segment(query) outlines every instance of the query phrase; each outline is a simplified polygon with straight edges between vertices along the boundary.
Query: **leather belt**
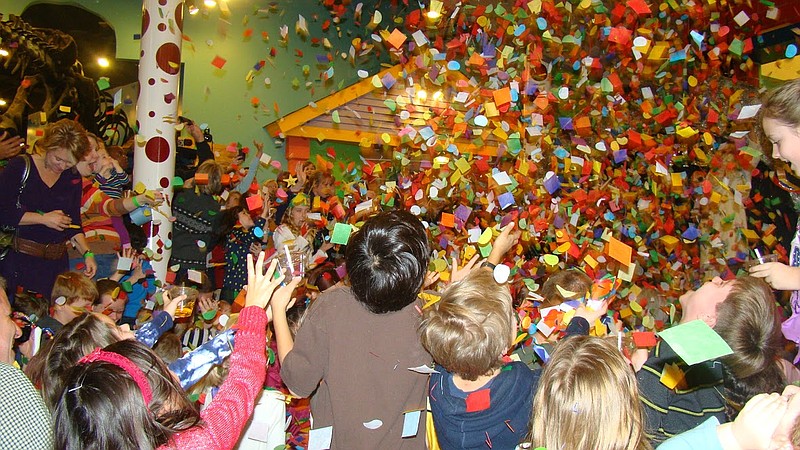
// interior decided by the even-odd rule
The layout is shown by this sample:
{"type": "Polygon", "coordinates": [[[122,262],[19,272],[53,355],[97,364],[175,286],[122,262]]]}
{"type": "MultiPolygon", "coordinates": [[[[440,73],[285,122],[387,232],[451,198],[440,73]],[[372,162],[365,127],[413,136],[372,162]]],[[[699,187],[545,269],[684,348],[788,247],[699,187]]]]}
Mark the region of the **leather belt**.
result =
{"type": "Polygon", "coordinates": [[[13,242],[13,247],[15,251],[28,255],[50,260],[58,260],[65,256],[67,249],[67,243],[62,243],[42,244],[31,240],[20,238],[15,236],[13,242]]]}

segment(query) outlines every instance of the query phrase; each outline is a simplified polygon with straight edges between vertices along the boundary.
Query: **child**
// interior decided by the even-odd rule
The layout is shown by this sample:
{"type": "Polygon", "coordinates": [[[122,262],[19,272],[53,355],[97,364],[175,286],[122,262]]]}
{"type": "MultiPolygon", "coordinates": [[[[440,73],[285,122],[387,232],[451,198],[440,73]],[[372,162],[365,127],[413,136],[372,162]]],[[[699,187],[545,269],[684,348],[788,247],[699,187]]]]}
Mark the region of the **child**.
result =
{"type": "MultiPolygon", "coordinates": [[[[97,165],[97,172],[94,176],[95,180],[99,185],[100,190],[105,193],[108,197],[115,199],[122,198],[124,190],[131,181],[130,177],[122,168],[119,162],[110,156],[106,149],[105,144],[103,140],[94,135],[90,135],[90,138],[94,139],[97,144],[97,149],[99,157],[97,165]]],[[[121,216],[111,216],[111,222],[120,239],[120,243],[123,248],[131,246],[130,239],[127,229],[121,216]]]]}
{"type": "Polygon", "coordinates": [[[275,263],[264,273],[262,253],[254,267],[252,257],[248,257],[249,278],[246,305],[239,317],[237,334],[228,377],[213,403],[199,414],[162,361],[148,348],[132,340],[121,341],[87,355],[65,375],[64,386],[54,412],[56,448],[82,448],[97,447],[126,449],[159,447],[220,449],[235,447],[245,424],[252,413],[255,399],[264,382],[266,362],[265,347],[267,319],[264,309],[284,277],[273,278],[275,263]],[[114,414],[104,413],[113,410],[114,414]]]}
{"type": "MultiPolygon", "coordinates": [[[[794,79],[768,93],[764,98],[761,109],[762,126],[764,134],[772,145],[772,158],[788,164],[796,175],[800,175],[800,79],[794,79]]],[[[774,289],[793,291],[791,297],[792,316],[782,324],[783,334],[787,339],[800,344],[800,223],[797,223],[797,230],[791,243],[789,266],[778,261],[752,266],[749,271],[752,276],[762,278],[774,289]]],[[[800,361],[800,352],[794,362],[800,361]]]]}
{"type": "Polygon", "coordinates": [[[282,379],[291,392],[304,397],[312,394],[311,407],[315,429],[332,428],[332,449],[425,448],[425,422],[427,376],[410,370],[430,363],[430,357],[421,346],[415,332],[419,318],[416,301],[424,280],[430,252],[426,234],[420,220],[406,211],[393,211],[373,216],[349,241],[346,251],[346,260],[351,286],[331,289],[319,297],[311,306],[292,347],[285,338],[289,332],[282,306],[273,305],[274,321],[282,379]],[[412,420],[413,427],[406,438],[403,433],[405,420],[412,420]]]}
{"type": "Polygon", "coordinates": [[[65,325],[82,313],[90,310],[92,305],[99,295],[94,282],[83,274],[78,272],[64,272],[56,278],[51,296],[51,314],[40,319],[41,326],[49,328],[56,333],[65,325]]]}
{"type": "Polygon", "coordinates": [[[241,196],[238,204],[224,211],[221,218],[224,239],[226,267],[220,299],[229,303],[233,301],[246,283],[246,256],[254,250],[254,243],[261,251],[261,242],[268,235],[264,232],[266,208],[262,209],[262,215],[254,219],[249,210],[245,198],[241,196]]]}
{"type": "Polygon", "coordinates": [[[630,450],[651,449],[644,436],[644,416],[640,402],[637,384],[633,371],[620,352],[611,341],[601,338],[585,336],[573,336],[556,344],[556,349],[542,375],[533,403],[533,415],[530,428],[532,448],[583,450],[630,450]]]}
{"type": "Polygon", "coordinates": [[[652,442],[657,443],[669,437],[689,430],[712,418],[719,423],[727,422],[726,405],[730,399],[742,406],[755,392],[781,391],[784,381],[780,363],[781,342],[779,320],[773,293],[767,284],[755,277],[745,276],[726,281],[717,277],[706,283],[696,291],[689,291],[679,298],[682,309],[681,324],[700,319],[714,329],[735,352],[717,361],[709,361],[687,366],[666,342],[660,341],[636,375],[647,420],[647,435],[652,442]],[[682,384],[671,389],[661,382],[665,367],[674,363],[684,375],[682,384]],[[743,384],[737,387],[729,384],[730,390],[728,394],[719,389],[723,379],[723,371],[728,371],[732,383],[745,383],[755,388],[748,393],[743,384]]]}
{"type": "Polygon", "coordinates": [[[281,225],[276,228],[273,235],[274,248],[279,252],[284,251],[284,246],[288,246],[290,251],[306,253],[307,268],[315,267],[327,259],[327,251],[334,246],[329,243],[324,243],[317,251],[313,253],[313,244],[316,234],[315,228],[306,223],[309,209],[309,197],[301,193],[293,198],[281,225]]]}
{"type": "Polygon", "coordinates": [[[174,224],[172,253],[169,266],[180,265],[179,274],[185,273],[188,269],[201,270],[206,270],[206,254],[212,250],[214,231],[219,227],[220,205],[214,197],[222,193],[222,167],[212,159],[204,162],[199,166],[195,175],[195,189],[186,189],[176,195],[172,205],[173,210],[176,220],[174,224]]]}
{"type": "Polygon", "coordinates": [[[122,317],[124,312],[127,300],[126,294],[121,291],[120,284],[116,281],[108,279],[101,279],[96,282],[98,293],[98,297],[91,307],[93,311],[107,315],[115,322],[119,321],[122,317]]]}
{"type": "Polygon", "coordinates": [[[526,436],[533,396],[534,374],[523,362],[504,362],[503,357],[513,344],[517,327],[509,288],[497,284],[489,270],[482,269],[472,272],[466,279],[447,288],[438,302],[423,311],[423,318],[419,331],[422,344],[437,362],[436,373],[431,375],[429,399],[438,441],[442,448],[485,449],[489,441],[494,448],[513,448],[526,436]]]}

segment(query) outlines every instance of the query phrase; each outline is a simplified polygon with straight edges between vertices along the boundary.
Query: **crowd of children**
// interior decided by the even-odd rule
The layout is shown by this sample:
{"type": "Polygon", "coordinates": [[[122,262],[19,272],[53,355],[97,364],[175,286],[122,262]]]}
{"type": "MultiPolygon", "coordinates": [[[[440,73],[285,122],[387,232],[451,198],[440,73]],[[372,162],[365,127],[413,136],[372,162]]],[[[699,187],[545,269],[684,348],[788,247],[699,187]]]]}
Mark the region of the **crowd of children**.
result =
{"type": "MultiPolygon", "coordinates": [[[[800,397],[792,384],[800,373],[785,357],[785,342],[798,340],[797,317],[800,312],[800,230],[792,242],[789,263],[768,262],[726,279],[716,277],[669,304],[652,288],[639,298],[618,298],[619,279],[613,270],[585,272],[576,266],[548,272],[543,284],[510,282],[518,267],[508,256],[520,254],[520,218],[511,214],[499,224],[486,224],[485,261],[447,239],[442,212],[433,205],[421,216],[405,210],[404,196],[366,183],[343,199],[335,195],[336,180],[309,162],[298,166],[295,176],[281,176],[261,186],[246,177],[245,186],[230,186],[228,171],[214,160],[205,160],[171,202],[175,218],[168,280],[157,280],[146,254],[121,219],[111,221],[121,240],[115,263],[97,269],[108,276],[95,280],[74,269],[57,275],[51,292],[35,293],[20,285],[9,299],[0,293],[0,358],[21,368],[28,378],[10,377],[0,388],[0,399],[13,399],[17,392],[40,392],[46,408],[0,408],[0,447],[52,448],[295,448],[592,449],[786,449],[800,447],[800,397]],[[657,338],[636,308],[646,310],[665,327],[701,326],[732,350],[700,361],[686,361],[687,349],[657,338]],[[792,291],[790,319],[784,321],[772,289],[792,291]],[[169,297],[170,284],[190,287],[191,296],[169,297]],[[181,317],[176,311],[187,300],[195,300],[191,317],[181,317]],[[451,268],[438,268],[438,262],[452,257],[451,268]],[[343,240],[339,224],[348,227],[343,240]]],[[[788,163],[800,176],[800,79],[766,95],[761,120],[775,159],[788,163]]],[[[110,198],[125,198],[121,187],[129,180],[98,141],[100,162],[95,181],[110,198]]],[[[155,204],[163,198],[144,193],[155,204]]]]}

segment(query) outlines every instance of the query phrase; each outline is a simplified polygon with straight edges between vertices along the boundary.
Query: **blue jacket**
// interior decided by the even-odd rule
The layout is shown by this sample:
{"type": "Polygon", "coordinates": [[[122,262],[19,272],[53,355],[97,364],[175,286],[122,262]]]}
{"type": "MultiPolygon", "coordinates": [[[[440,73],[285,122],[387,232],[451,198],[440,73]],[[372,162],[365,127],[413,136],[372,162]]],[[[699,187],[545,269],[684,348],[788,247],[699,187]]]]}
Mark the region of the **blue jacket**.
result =
{"type": "Polygon", "coordinates": [[[526,437],[530,421],[535,382],[537,375],[522,362],[511,362],[502,367],[499,373],[482,388],[472,392],[465,392],[456,387],[453,381],[453,375],[440,366],[436,364],[437,373],[431,374],[429,397],[432,414],[438,440],[442,449],[512,449],[526,437]]]}

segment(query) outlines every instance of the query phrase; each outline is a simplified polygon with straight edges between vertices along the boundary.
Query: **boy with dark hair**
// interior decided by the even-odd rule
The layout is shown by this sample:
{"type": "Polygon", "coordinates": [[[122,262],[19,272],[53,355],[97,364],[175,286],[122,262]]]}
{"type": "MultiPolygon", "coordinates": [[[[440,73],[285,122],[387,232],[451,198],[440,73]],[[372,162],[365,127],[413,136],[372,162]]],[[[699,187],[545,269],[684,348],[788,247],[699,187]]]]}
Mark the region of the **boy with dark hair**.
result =
{"type": "Polygon", "coordinates": [[[286,301],[272,305],[283,382],[295,395],[310,396],[315,429],[332,428],[331,449],[384,449],[393,448],[424,449],[427,376],[408,369],[430,364],[431,358],[422,347],[416,334],[419,317],[416,301],[425,277],[430,252],[425,229],[416,217],[405,211],[390,211],[373,217],[351,237],[346,250],[346,262],[351,286],[334,288],[323,293],[310,307],[292,345],[285,316],[286,301]],[[404,428],[405,421],[414,425],[404,428]]]}

